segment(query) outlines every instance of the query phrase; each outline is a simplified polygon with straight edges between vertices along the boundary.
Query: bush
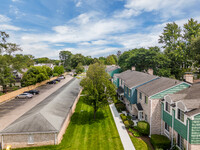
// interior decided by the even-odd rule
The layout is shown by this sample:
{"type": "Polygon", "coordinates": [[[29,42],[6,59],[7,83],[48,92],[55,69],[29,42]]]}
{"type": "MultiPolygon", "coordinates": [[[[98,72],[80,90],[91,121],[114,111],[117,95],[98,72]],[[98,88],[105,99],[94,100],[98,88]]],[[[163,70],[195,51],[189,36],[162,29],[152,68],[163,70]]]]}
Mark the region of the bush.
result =
{"type": "Polygon", "coordinates": [[[125,120],[124,123],[125,127],[128,128],[133,127],[134,123],[130,120],[125,120]]]}
{"type": "Polygon", "coordinates": [[[144,121],[139,121],[137,125],[138,129],[139,132],[143,135],[147,135],[148,136],[150,131],[150,127],[148,122],[144,121]]]}
{"type": "Polygon", "coordinates": [[[128,116],[127,114],[127,119],[130,120],[131,120],[131,116],[128,116]]]}
{"type": "Polygon", "coordinates": [[[154,134],[156,135],[151,135],[151,140],[150,141],[155,149],[170,149],[171,145],[171,143],[169,139],[165,136],[161,135],[158,135],[154,134]]]}
{"type": "Polygon", "coordinates": [[[130,127],[129,121],[127,120],[125,120],[124,123],[125,127],[128,128],[130,127]]]}
{"type": "Polygon", "coordinates": [[[120,115],[120,116],[123,122],[127,120],[127,117],[123,114],[120,115]]]}
{"type": "Polygon", "coordinates": [[[129,127],[129,131],[134,135],[132,136],[138,137],[142,136],[141,135],[139,132],[130,128],[129,127]]]}
{"type": "Polygon", "coordinates": [[[53,73],[53,77],[58,76],[58,73],[53,73]]]}
{"type": "Polygon", "coordinates": [[[125,104],[124,104],[120,102],[121,103],[115,103],[116,108],[118,112],[125,111],[126,109],[126,108],[125,104]]]}

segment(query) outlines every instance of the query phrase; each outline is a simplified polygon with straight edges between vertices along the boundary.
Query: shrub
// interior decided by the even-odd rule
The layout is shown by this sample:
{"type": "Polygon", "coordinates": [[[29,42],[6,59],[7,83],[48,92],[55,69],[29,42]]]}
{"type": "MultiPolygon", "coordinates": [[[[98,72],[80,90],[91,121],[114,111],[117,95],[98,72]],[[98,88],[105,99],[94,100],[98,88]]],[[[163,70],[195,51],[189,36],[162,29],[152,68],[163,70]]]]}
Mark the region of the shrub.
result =
{"type": "Polygon", "coordinates": [[[128,128],[130,127],[129,121],[127,120],[125,120],[124,123],[125,127],[128,128]]]}
{"type": "Polygon", "coordinates": [[[127,117],[123,114],[120,115],[120,116],[123,122],[127,120],[127,117]]]}
{"type": "Polygon", "coordinates": [[[130,120],[131,120],[131,116],[127,116],[127,119],[130,120]]]}
{"type": "Polygon", "coordinates": [[[53,73],[54,78],[56,76],[58,76],[58,73],[53,73]]]}
{"type": "Polygon", "coordinates": [[[116,108],[118,112],[125,111],[126,109],[126,108],[125,104],[124,104],[120,102],[121,103],[115,103],[116,108]]]}
{"type": "Polygon", "coordinates": [[[130,120],[125,120],[124,123],[125,127],[128,128],[133,127],[134,123],[130,120]]]}
{"type": "Polygon", "coordinates": [[[130,128],[129,127],[129,131],[134,135],[132,136],[138,137],[142,136],[141,135],[139,132],[130,128]]]}
{"type": "Polygon", "coordinates": [[[137,125],[138,129],[139,132],[143,135],[147,135],[148,136],[150,131],[150,127],[148,122],[144,121],[139,121],[137,125]]]}
{"type": "Polygon", "coordinates": [[[171,145],[171,143],[169,139],[165,136],[161,135],[158,135],[154,134],[156,135],[151,135],[151,140],[150,141],[155,149],[170,149],[171,145]]]}

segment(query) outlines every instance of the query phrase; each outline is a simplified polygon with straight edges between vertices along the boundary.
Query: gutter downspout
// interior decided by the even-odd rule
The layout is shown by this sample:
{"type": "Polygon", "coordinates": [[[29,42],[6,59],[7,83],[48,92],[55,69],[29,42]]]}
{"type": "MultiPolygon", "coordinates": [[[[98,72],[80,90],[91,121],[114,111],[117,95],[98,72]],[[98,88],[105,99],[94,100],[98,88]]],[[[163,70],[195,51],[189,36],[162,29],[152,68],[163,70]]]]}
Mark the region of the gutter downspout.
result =
{"type": "Polygon", "coordinates": [[[189,149],[189,119],[186,120],[188,120],[188,124],[187,135],[187,150],[189,149]]]}
{"type": "Polygon", "coordinates": [[[171,147],[173,147],[173,137],[174,125],[174,112],[172,108],[172,135],[171,139],[172,137],[171,143],[171,147]]]}

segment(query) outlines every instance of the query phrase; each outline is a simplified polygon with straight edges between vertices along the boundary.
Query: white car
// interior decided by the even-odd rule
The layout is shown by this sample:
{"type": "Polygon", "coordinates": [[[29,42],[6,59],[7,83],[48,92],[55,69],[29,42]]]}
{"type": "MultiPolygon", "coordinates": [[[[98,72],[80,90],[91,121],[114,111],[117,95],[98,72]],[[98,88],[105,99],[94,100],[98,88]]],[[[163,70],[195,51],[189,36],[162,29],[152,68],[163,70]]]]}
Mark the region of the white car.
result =
{"type": "Polygon", "coordinates": [[[60,77],[57,78],[59,79],[65,79],[65,77],[64,76],[60,76],[60,77]]]}
{"type": "Polygon", "coordinates": [[[34,96],[32,94],[28,93],[23,93],[15,97],[18,98],[32,98],[34,96]]]}

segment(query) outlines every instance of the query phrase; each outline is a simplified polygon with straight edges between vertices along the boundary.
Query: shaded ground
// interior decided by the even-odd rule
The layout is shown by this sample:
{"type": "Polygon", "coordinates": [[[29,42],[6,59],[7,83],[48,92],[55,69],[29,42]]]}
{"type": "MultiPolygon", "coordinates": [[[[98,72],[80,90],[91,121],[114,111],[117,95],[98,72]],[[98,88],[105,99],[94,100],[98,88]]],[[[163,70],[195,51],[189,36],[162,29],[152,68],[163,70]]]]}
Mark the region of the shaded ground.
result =
{"type": "Polygon", "coordinates": [[[62,141],[59,145],[53,146],[47,146],[32,148],[24,148],[19,150],[76,150],[97,150],[107,150],[111,149],[118,150],[123,150],[123,147],[112,116],[108,105],[106,108],[105,108],[98,111],[96,115],[96,119],[94,122],[93,117],[93,108],[87,105],[83,102],[83,97],[81,97],[77,105],[76,111],[75,112],[72,117],[71,121],[67,129],[62,141]]]}

